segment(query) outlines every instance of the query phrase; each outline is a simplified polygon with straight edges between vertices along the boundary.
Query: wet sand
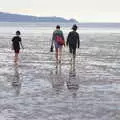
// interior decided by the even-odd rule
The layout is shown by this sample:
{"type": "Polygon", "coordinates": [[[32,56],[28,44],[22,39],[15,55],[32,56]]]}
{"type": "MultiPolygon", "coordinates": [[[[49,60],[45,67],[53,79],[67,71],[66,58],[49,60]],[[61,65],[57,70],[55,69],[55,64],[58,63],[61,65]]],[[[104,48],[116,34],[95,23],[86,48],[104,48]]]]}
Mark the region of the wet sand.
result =
{"type": "Polygon", "coordinates": [[[119,120],[120,118],[120,54],[120,50],[119,52],[120,44],[120,34],[114,33],[99,33],[95,34],[91,33],[90,34],[86,33],[81,34],[81,48],[77,50],[77,54],[75,62],[71,63],[67,47],[63,49],[62,63],[56,66],[54,53],[49,53],[50,45],[49,39],[51,34],[38,34],[32,35],[28,33],[23,36],[25,49],[21,50],[19,63],[16,65],[13,61],[13,52],[10,48],[10,41],[11,36],[6,36],[0,35],[0,120],[119,120]]]}

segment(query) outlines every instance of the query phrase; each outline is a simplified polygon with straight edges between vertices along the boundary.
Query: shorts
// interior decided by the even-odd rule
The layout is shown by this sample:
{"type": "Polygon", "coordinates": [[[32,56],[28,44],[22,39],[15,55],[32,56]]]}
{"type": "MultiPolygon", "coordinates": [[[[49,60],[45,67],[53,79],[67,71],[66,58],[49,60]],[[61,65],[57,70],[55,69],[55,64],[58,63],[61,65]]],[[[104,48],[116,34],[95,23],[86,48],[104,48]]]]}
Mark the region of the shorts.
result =
{"type": "Polygon", "coordinates": [[[19,53],[21,51],[19,50],[14,50],[15,53],[19,53]]]}
{"type": "Polygon", "coordinates": [[[62,48],[62,45],[58,44],[56,41],[54,42],[55,46],[56,49],[61,48],[62,48]]]}

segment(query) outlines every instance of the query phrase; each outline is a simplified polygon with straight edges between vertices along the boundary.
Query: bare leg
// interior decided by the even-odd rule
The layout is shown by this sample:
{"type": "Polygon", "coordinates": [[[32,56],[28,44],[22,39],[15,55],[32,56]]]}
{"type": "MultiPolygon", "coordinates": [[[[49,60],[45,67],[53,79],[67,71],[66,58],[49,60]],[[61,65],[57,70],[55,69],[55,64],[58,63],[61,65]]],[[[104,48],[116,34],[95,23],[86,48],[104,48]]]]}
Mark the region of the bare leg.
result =
{"type": "Polygon", "coordinates": [[[14,57],[15,60],[13,61],[17,62],[18,60],[18,53],[15,53],[15,59],[14,57]]]}
{"type": "Polygon", "coordinates": [[[76,54],[76,48],[74,48],[73,51],[73,57],[75,60],[76,54]]]}
{"type": "Polygon", "coordinates": [[[56,48],[56,63],[58,60],[58,48],[56,48]]]}
{"type": "Polygon", "coordinates": [[[61,64],[61,60],[62,52],[62,48],[63,47],[59,48],[59,61],[61,64]]]}

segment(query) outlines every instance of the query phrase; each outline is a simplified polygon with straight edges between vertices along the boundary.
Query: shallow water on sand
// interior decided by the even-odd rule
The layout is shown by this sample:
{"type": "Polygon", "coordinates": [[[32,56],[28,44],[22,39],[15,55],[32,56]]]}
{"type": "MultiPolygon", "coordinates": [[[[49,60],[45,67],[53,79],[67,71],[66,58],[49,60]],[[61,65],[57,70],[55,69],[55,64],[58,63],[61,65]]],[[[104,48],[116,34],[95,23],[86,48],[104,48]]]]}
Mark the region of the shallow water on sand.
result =
{"type": "MultiPolygon", "coordinates": [[[[24,34],[22,36],[25,49],[20,51],[20,59],[18,64],[13,63],[13,58],[14,54],[11,50],[10,40],[12,36],[12,32],[8,32],[0,35],[0,120],[119,120],[120,118],[119,111],[120,113],[120,80],[120,63],[119,61],[120,57],[119,44],[120,33],[80,33],[81,41],[81,45],[80,49],[77,49],[77,53],[76,60],[71,63],[67,47],[63,49],[63,55],[61,64],[56,65],[54,53],[49,53],[50,45],[50,40],[52,32],[52,29],[49,29],[42,32],[36,32],[32,33],[28,31],[24,34]]],[[[65,37],[67,34],[65,31],[65,37]]]]}

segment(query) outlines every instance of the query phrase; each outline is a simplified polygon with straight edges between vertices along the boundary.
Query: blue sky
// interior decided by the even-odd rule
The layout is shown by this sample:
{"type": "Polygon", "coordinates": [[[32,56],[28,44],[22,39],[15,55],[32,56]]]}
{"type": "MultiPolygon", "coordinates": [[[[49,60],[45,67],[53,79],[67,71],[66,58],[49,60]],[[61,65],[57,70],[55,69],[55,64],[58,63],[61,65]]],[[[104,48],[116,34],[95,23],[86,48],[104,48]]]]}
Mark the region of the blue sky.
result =
{"type": "Polygon", "coordinates": [[[120,9],[119,4],[120,6],[120,0],[0,0],[0,11],[14,13],[26,14],[38,16],[58,16],[63,17],[68,19],[70,18],[74,18],[81,22],[120,22],[120,9]]]}

